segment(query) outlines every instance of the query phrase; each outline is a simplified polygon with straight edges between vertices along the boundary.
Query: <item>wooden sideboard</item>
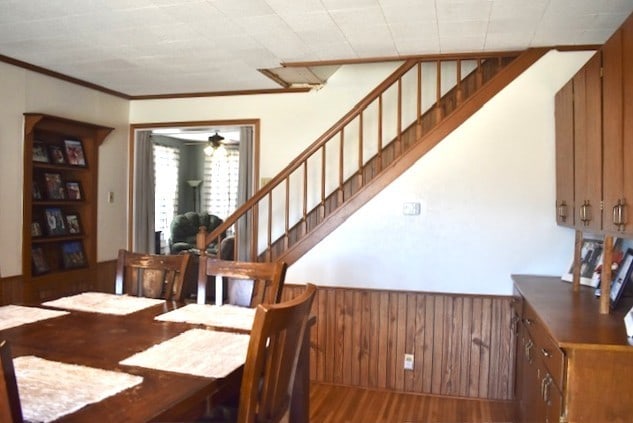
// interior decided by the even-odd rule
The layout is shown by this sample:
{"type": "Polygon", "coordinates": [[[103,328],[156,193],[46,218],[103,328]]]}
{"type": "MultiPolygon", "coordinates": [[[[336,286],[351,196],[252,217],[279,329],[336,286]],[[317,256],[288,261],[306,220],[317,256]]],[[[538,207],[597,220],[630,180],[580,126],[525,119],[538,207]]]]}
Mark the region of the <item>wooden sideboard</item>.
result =
{"type": "Polygon", "coordinates": [[[516,300],[513,304],[517,333],[516,391],[518,408],[518,422],[583,422],[600,423],[633,422],[633,402],[630,395],[633,390],[633,346],[629,345],[623,320],[623,316],[633,303],[632,298],[625,298],[618,309],[609,314],[600,314],[599,301],[591,288],[582,286],[578,292],[574,292],[570,283],[564,282],[558,277],[513,275],[516,300]]]}

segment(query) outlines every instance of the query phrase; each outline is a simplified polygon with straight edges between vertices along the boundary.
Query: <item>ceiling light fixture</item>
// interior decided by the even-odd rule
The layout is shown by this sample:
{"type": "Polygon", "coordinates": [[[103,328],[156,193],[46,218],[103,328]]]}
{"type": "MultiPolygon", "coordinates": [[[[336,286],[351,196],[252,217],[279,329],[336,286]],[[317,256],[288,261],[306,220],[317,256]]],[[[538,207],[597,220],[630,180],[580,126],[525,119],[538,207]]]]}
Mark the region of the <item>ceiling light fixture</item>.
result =
{"type": "Polygon", "coordinates": [[[208,143],[206,147],[204,149],[204,153],[208,156],[209,156],[213,155],[216,150],[222,146],[221,140],[222,142],[225,138],[223,136],[219,135],[217,131],[216,132],[216,133],[208,138],[208,143]]]}

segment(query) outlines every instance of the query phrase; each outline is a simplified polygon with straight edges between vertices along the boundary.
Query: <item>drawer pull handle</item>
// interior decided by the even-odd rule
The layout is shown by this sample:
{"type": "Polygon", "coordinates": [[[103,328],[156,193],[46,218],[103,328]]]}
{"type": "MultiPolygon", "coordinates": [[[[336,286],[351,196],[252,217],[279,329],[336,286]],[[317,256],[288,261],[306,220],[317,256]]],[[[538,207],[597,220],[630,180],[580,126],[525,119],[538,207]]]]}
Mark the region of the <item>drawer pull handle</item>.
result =
{"type": "Polygon", "coordinates": [[[532,361],[532,357],[531,353],[533,345],[534,345],[532,340],[530,339],[528,339],[525,345],[525,355],[529,363],[531,364],[533,360],[532,361]]]}
{"type": "Polygon", "coordinates": [[[544,348],[541,348],[541,352],[544,357],[548,357],[548,358],[552,356],[552,355],[549,351],[544,348]]]}

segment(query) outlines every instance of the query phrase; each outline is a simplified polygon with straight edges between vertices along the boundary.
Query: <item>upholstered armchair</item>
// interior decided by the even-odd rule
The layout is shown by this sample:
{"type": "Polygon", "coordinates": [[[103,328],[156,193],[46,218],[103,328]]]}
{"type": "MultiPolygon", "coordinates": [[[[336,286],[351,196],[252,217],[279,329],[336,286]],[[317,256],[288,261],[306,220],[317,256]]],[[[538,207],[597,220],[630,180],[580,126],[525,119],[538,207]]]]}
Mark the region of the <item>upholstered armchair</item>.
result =
{"type": "MultiPolygon", "coordinates": [[[[196,248],[196,236],[200,226],[205,226],[209,233],[224,221],[217,216],[211,215],[205,212],[187,212],[183,214],[175,216],[170,226],[171,236],[169,244],[171,254],[177,254],[182,251],[190,250],[196,248]]],[[[208,246],[207,251],[210,254],[217,254],[217,246],[215,242],[208,246]]],[[[222,239],[227,235],[223,232],[222,239]]]]}

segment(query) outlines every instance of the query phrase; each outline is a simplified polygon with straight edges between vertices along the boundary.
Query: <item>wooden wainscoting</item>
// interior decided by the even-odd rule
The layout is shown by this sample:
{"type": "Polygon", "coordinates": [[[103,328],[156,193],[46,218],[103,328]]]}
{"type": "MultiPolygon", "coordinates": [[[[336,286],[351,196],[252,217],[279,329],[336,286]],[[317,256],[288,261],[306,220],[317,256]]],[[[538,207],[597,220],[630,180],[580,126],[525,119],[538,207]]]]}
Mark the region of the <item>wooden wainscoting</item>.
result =
{"type": "MultiPolygon", "coordinates": [[[[513,399],[514,373],[514,334],[511,328],[511,297],[428,293],[328,287],[319,287],[313,306],[313,312],[317,317],[317,322],[311,333],[311,381],[406,392],[500,400],[513,399]],[[404,353],[414,353],[414,371],[404,371],[404,353]]],[[[294,297],[305,288],[300,285],[286,285],[283,292],[283,300],[294,297]]]]}

